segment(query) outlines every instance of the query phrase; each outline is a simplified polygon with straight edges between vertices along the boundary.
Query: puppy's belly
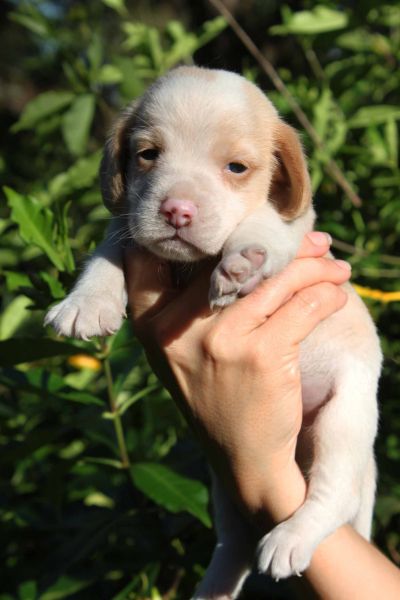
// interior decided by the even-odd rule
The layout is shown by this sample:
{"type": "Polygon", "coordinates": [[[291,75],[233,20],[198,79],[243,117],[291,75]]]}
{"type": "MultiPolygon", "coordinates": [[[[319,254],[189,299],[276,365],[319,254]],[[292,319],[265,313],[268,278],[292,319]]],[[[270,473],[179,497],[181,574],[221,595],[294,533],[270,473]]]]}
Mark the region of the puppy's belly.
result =
{"type": "Polygon", "coordinates": [[[317,409],[317,408],[325,403],[331,394],[332,386],[330,379],[326,374],[316,374],[313,376],[308,375],[302,377],[302,395],[303,411],[304,417],[313,412],[317,409]]]}
{"type": "Polygon", "coordinates": [[[332,359],[331,354],[332,350],[328,344],[322,343],[320,337],[324,338],[324,331],[320,326],[319,331],[312,332],[306,340],[301,344],[300,357],[300,364],[302,388],[303,416],[313,413],[331,397],[332,391],[335,387],[335,363],[332,359]]]}

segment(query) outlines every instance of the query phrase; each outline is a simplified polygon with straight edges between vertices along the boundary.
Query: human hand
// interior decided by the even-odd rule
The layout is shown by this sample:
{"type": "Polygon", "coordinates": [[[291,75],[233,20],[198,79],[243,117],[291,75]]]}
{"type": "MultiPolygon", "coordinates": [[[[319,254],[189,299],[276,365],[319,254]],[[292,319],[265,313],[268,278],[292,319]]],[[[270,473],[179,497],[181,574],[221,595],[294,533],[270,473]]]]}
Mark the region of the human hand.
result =
{"type": "Polygon", "coordinates": [[[128,292],[135,330],[145,349],[152,365],[200,437],[213,468],[250,512],[266,510],[274,520],[283,520],[302,503],[305,492],[305,484],[295,462],[295,450],[302,419],[302,410],[299,362],[299,345],[321,321],[344,306],[347,297],[340,285],[349,278],[350,271],[344,262],[322,257],[329,249],[329,237],[315,232],[305,237],[296,259],[278,275],[264,282],[251,294],[220,312],[211,313],[207,299],[210,273],[213,265],[206,265],[191,284],[184,290],[173,289],[168,263],[143,251],[128,252],[126,256],[128,292]],[[293,482],[291,495],[288,480],[293,482]]]}

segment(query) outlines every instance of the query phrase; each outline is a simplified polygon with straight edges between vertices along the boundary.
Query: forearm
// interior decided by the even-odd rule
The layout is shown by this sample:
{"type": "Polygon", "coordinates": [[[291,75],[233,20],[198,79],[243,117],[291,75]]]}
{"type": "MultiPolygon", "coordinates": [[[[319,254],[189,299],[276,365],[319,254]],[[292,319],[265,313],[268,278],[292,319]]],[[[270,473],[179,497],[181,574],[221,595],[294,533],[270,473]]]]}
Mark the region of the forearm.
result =
{"type": "MultiPolygon", "coordinates": [[[[297,591],[304,593],[306,598],[315,597],[327,600],[375,600],[378,595],[386,600],[397,600],[400,596],[400,570],[375,547],[361,536],[349,525],[344,525],[334,532],[317,547],[309,567],[304,573],[301,579],[292,579],[297,591]]],[[[268,519],[272,520],[274,525],[290,517],[302,503],[306,494],[306,483],[298,468],[294,468],[292,478],[286,481],[285,491],[278,488],[271,492],[272,488],[268,487],[265,494],[264,508],[268,519]]]]}
{"type": "Polygon", "coordinates": [[[318,597],[328,600],[376,600],[378,595],[386,600],[397,600],[400,596],[400,570],[391,562],[376,548],[348,525],[338,529],[319,545],[314,555],[310,566],[305,573],[305,583],[306,589],[311,590],[318,597]]]}

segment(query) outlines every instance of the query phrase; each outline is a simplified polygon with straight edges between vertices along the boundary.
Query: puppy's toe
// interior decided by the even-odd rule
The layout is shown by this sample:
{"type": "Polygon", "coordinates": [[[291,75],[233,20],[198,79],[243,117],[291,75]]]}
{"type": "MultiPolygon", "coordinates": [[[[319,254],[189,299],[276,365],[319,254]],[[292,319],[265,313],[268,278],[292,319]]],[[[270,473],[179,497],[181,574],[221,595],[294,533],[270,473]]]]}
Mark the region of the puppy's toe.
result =
{"type": "Polygon", "coordinates": [[[253,244],[227,254],[222,259],[213,272],[211,277],[209,297],[210,304],[212,308],[226,306],[232,303],[240,296],[244,296],[250,293],[262,281],[267,255],[266,249],[259,245],[253,244]]]}
{"type": "Polygon", "coordinates": [[[120,328],[124,314],[124,308],[121,303],[112,298],[105,298],[100,296],[76,294],[72,293],[63,301],[51,309],[46,316],[44,323],[53,327],[59,335],[74,337],[85,340],[95,336],[104,336],[112,334],[120,328]]]}

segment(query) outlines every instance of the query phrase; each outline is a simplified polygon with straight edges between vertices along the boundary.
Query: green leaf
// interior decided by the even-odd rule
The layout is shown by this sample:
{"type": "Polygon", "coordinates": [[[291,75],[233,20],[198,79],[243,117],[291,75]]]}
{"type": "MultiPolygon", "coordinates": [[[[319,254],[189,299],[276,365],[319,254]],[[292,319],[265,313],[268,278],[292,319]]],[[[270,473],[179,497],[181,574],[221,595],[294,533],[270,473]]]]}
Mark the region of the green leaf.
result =
{"type": "Polygon", "coordinates": [[[316,6],[310,11],[301,11],[293,13],[288,11],[284,12],[284,24],[271,27],[268,31],[274,35],[285,35],[289,34],[306,35],[314,35],[342,29],[346,27],[348,23],[348,16],[342,11],[336,11],[324,6],[316,6]]]}
{"type": "Polygon", "coordinates": [[[118,415],[121,416],[135,403],[139,400],[145,397],[156,390],[160,388],[158,383],[146,387],[124,400],[120,404],[117,400],[118,415]]]}
{"type": "Polygon", "coordinates": [[[100,406],[104,408],[104,403],[100,399],[93,395],[86,392],[80,391],[72,391],[68,392],[61,392],[57,393],[57,397],[64,399],[68,401],[71,401],[87,405],[95,405],[100,406]]]}
{"type": "Polygon", "coordinates": [[[73,273],[75,270],[75,263],[69,238],[69,226],[68,213],[72,203],[71,201],[64,203],[61,209],[57,213],[57,220],[59,239],[59,246],[66,269],[69,273],[73,273]]]}
{"type": "Polygon", "coordinates": [[[17,290],[22,287],[33,287],[30,278],[26,274],[13,271],[4,271],[3,273],[6,279],[6,284],[7,290],[12,292],[17,290]]]}
{"type": "Polygon", "coordinates": [[[95,79],[103,59],[103,43],[102,38],[97,32],[92,35],[92,39],[87,51],[87,56],[90,64],[90,68],[91,82],[95,79]]]}
{"type": "Polygon", "coordinates": [[[126,8],[124,0],[102,0],[103,4],[113,9],[117,12],[122,16],[126,16],[128,12],[126,8]]]}
{"type": "Polygon", "coordinates": [[[36,14],[33,16],[14,12],[9,14],[9,19],[23,26],[33,33],[44,37],[48,35],[48,27],[46,22],[44,18],[40,14],[36,14]]]}
{"type": "Polygon", "coordinates": [[[87,506],[96,506],[104,508],[114,508],[115,504],[114,500],[100,491],[96,490],[97,491],[93,491],[86,496],[83,503],[87,506]]]}
{"type": "Polygon", "coordinates": [[[102,151],[99,150],[89,156],[80,159],[66,171],[57,175],[57,176],[52,179],[49,185],[49,192],[52,198],[53,199],[65,195],[67,195],[74,191],[91,186],[97,178],[102,155],[102,151]]]}
{"type": "Polygon", "coordinates": [[[137,577],[135,577],[132,581],[127,584],[117,595],[113,596],[112,600],[126,600],[130,597],[129,594],[137,585],[137,577]]]}
{"type": "Polygon", "coordinates": [[[224,17],[219,16],[215,18],[208,21],[203,24],[203,30],[199,37],[199,44],[203,45],[207,43],[219,35],[223,30],[227,28],[228,24],[224,17]]]}
{"type": "Polygon", "coordinates": [[[61,576],[56,582],[56,583],[49,588],[40,596],[39,600],[62,600],[63,598],[67,598],[71,596],[77,592],[87,587],[92,583],[88,581],[77,580],[67,576],[61,576]]]}
{"type": "Polygon", "coordinates": [[[5,367],[15,365],[26,362],[30,362],[47,358],[58,356],[69,356],[78,353],[81,349],[72,344],[65,342],[60,342],[46,338],[16,338],[0,341],[0,364],[5,367]]]}
{"type": "Polygon", "coordinates": [[[39,95],[29,102],[23,111],[19,120],[13,125],[12,130],[14,133],[25,129],[32,129],[40,121],[62,110],[72,102],[75,96],[73,93],[65,91],[48,91],[39,95]]]}
{"type": "Polygon", "coordinates": [[[385,138],[388,149],[389,159],[393,166],[397,167],[398,163],[398,129],[396,123],[394,119],[388,119],[385,125],[385,138]]]}
{"type": "Polygon", "coordinates": [[[91,457],[84,457],[81,462],[86,463],[100,464],[106,466],[114,468],[119,470],[124,468],[124,467],[121,461],[116,460],[107,458],[91,457]]]}
{"type": "Polygon", "coordinates": [[[66,293],[64,288],[60,281],[53,276],[46,272],[43,271],[39,273],[41,278],[48,286],[53,299],[56,300],[63,299],[66,293]]]}
{"type": "Polygon", "coordinates": [[[19,232],[24,241],[38,246],[48,257],[59,270],[64,271],[65,266],[59,254],[52,243],[54,226],[54,217],[52,213],[49,209],[42,207],[36,199],[30,196],[24,196],[16,192],[10,188],[4,188],[11,211],[11,220],[19,226],[19,232]]]}
{"type": "Polygon", "coordinates": [[[186,511],[196,517],[207,527],[211,527],[211,521],[207,510],[208,498],[208,492],[206,487],[198,481],[186,478],[180,475],[163,465],[155,463],[137,463],[131,467],[131,473],[135,486],[139,489],[152,500],[172,512],[186,511]]]}
{"type": "Polygon", "coordinates": [[[97,78],[97,82],[104,85],[108,85],[118,83],[122,81],[123,77],[121,70],[117,67],[113,65],[108,64],[102,66],[99,71],[97,78]]]}
{"type": "Polygon", "coordinates": [[[388,122],[390,120],[400,120],[400,108],[395,105],[377,105],[373,106],[361,107],[359,110],[355,112],[348,122],[348,128],[363,128],[372,125],[376,125],[388,122]]]}
{"type": "Polygon", "coordinates": [[[4,310],[0,318],[0,340],[4,340],[12,336],[23,322],[30,314],[26,308],[32,304],[31,299],[23,295],[20,295],[13,299],[4,310]]]}
{"type": "Polygon", "coordinates": [[[37,585],[35,581],[31,580],[32,581],[26,581],[19,585],[18,590],[18,596],[20,600],[35,600],[37,597],[37,585]]]}
{"type": "Polygon", "coordinates": [[[375,509],[376,514],[379,520],[386,526],[394,515],[400,514],[400,499],[394,496],[378,496],[376,504],[375,509]]]}
{"type": "Polygon", "coordinates": [[[62,131],[64,139],[69,150],[74,155],[79,156],[85,151],[94,114],[95,106],[95,99],[93,94],[84,94],[76,97],[68,111],[63,115],[62,124],[62,131]]]}

